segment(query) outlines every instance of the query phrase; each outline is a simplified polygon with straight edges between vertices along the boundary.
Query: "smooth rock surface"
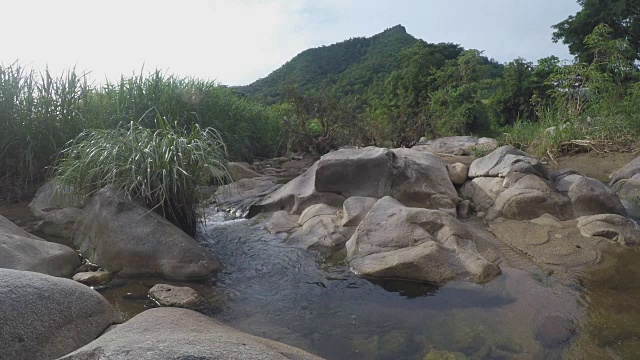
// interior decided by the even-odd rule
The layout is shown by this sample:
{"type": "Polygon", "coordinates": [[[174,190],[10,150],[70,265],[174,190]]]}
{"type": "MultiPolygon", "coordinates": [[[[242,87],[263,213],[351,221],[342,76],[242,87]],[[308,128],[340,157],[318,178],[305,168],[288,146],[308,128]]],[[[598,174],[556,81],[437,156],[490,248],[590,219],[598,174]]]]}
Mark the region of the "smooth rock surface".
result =
{"type": "Polygon", "coordinates": [[[260,174],[251,169],[245,164],[235,162],[231,162],[227,164],[227,170],[233,181],[238,181],[242,179],[249,179],[258,177],[262,176],[260,174]]]}
{"type": "Polygon", "coordinates": [[[93,271],[89,272],[80,272],[75,274],[72,279],[78,282],[88,286],[95,286],[104,284],[110,281],[112,277],[112,274],[106,271],[93,271]]]}
{"type": "Polygon", "coordinates": [[[451,182],[455,185],[459,186],[464,184],[468,177],[468,173],[469,169],[465,164],[459,163],[452,164],[447,164],[447,168],[451,182]]]}
{"type": "Polygon", "coordinates": [[[288,232],[300,226],[298,222],[299,216],[290,214],[286,211],[282,210],[271,214],[270,219],[266,221],[265,226],[268,231],[273,234],[288,232]]]}
{"type": "Polygon", "coordinates": [[[64,208],[50,211],[43,215],[42,220],[35,227],[34,231],[50,240],[68,246],[73,247],[73,235],[77,229],[78,224],[84,215],[84,211],[77,208],[64,208]]]}
{"type": "Polygon", "coordinates": [[[270,340],[250,335],[231,328],[213,319],[194,311],[176,308],[158,308],[145,311],[123,324],[108,332],[93,342],[74,352],[60,359],[65,360],[81,360],[98,359],[121,360],[173,360],[178,359],[189,360],[237,359],[256,360],[287,359],[291,360],[304,359],[320,359],[320,358],[296,348],[270,340]]]}
{"type": "Polygon", "coordinates": [[[627,215],[637,220],[640,220],[640,174],[637,174],[628,179],[622,179],[614,183],[611,186],[612,191],[614,191],[621,201],[625,208],[627,215]]]}
{"type": "Polygon", "coordinates": [[[172,279],[184,280],[205,278],[211,276],[220,268],[220,264],[214,255],[202,247],[191,237],[159,215],[125,198],[119,191],[109,188],[105,188],[95,193],[84,209],[86,214],[74,237],[74,243],[88,260],[112,272],[117,272],[121,276],[157,275],[172,279]]]}
{"type": "Polygon", "coordinates": [[[339,208],[324,204],[317,204],[310,206],[303,211],[298,220],[299,225],[303,225],[313,218],[318,216],[322,216],[324,215],[333,217],[337,216],[340,210],[339,208]]]}
{"type": "Polygon", "coordinates": [[[549,179],[550,175],[545,165],[525,152],[518,150],[511,146],[502,146],[486,156],[476,160],[472,163],[469,169],[469,177],[473,178],[478,177],[504,177],[513,172],[536,175],[545,179],[549,179]]]}
{"type": "Polygon", "coordinates": [[[41,219],[49,212],[56,209],[61,209],[70,207],[75,208],[83,208],[86,199],[83,197],[74,193],[72,189],[68,186],[63,185],[56,181],[49,181],[39,188],[29,206],[32,212],[37,218],[41,219]]]}
{"type": "Polygon", "coordinates": [[[478,211],[488,212],[488,211],[494,204],[499,195],[506,190],[505,179],[497,177],[478,177],[466,182],[459,190],[460,197],[464,199],[469,200],[474,204],[474,208],[478,211]]]}
{"type": "Polygon", "coordinates": [[[603,183],[597,180],[571,172],[566,173],[555,177],[555,187],[558,191],[567,195],[571,201],[573,216],[576,217],[600,214],[616,214],[626,216],[626,211],[622,203],[616,194],[603,183]]]}
{"type": "Polygon", "coordinates": [[[0,313],[0,359],[25,360],[53,359],[67,354],[91,342],[119,319],[113,307],[99,293],[88,287],[68,279],[59,278],[32,272],[0,269],[0,302],[2,306],[0,313]]]}
{"type": "Polygon", "coordinates": [[[345,227],[341,226],[341,217],[334,215],[319,215],[310,218],[299,228],[294,231],[288,239],[288,243],[307,249],[311,248],[313,249],[329,251],[337,250],[343,247],[355,230],[355,227],[345,227]]]}
{"type": "Polygon", "coordinates": [[[149,297],[158,304],[162,306],[188,308],[194,306],[199,301],[200,297],[196,291],[189,287],[181,287],[164,284],[157,284],[151,288],[148,293],[149,297]]]}
{"type": "Polygon", "coordinates": [[[358,274],[379,278],[390,278],[422,281],[440,284],[458,277],[467,278],[476,282],[487,281],[500,274],[499,268],[479,255],[475,243],[471,240],[472,236],[463,225],[452,216],[441,211],[406,207],[392,197],[384,197],[377,202],[366,217],[358,227],[355,233],[347,243],[347,259],[351,268],[358,274]]]}
{"type": "Polygon", "coordinates": [[[277,183],[277,178],[264,176],[259,178],[243,179],[235,182],[218,188],[215,194],[216,203],[222,208],[240,208],[244,209],[280,187],[277,183]]]}
{"type": "Polygon", "coordinates": [[[357,226],[366,216],[372,207],[374,206],[378,199],[370,197],[351,197],[346,199],[343,205],[343,209],[342,226],[357,226]]]}

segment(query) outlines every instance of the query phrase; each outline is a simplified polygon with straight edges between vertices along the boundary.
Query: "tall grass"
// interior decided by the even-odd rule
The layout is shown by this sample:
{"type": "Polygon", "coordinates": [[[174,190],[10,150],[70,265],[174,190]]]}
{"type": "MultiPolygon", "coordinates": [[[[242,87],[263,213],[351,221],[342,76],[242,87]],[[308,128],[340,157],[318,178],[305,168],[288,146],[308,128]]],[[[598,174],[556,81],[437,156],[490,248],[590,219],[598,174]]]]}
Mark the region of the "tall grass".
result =
{"type": "Polygon", "coordinates": [[[174,223],[191,235],[195,234],[197,197],[196,186],[211,181],[221,184],[227,181],[225,166],[227,159],[226,148],[218,132],[210,128],[201,129],[197,124],[186,130],[156,114],[155,131],[133,122],[114,129],[84,131],[63,151],[63,155],[54,168],[54,175],[59,182],[69,185],[74,189],[84,195],[88,195],[107,186],[112,186],[124,191],[128,197],[144,201],[146,205],[174,223]]]}
{"type": "Polygon", "coordinates": [[[57,160],[66,144],[88,129],[99,130],[117,129],[119,125],[134,122],[144,128],[157,130],[156,112],[175,123],[180,128],[189,130],[195,127],[217,129],[231,159],[248,160],[255,156],[267,157],[275,155],[280,149],[281,122],[279,116],[272,110],[250,100],[233,90],[209,81],[168,75],[159,70],[148,73],[140,73],[101,85],[93,82],[88,75],[71,69],[58,76],[53,76],[48,70],[37,72],[15,63],[0,66],[0,191],[10,189],[14,194],[43,181],[47,173],[47,168],[57,160]]]}

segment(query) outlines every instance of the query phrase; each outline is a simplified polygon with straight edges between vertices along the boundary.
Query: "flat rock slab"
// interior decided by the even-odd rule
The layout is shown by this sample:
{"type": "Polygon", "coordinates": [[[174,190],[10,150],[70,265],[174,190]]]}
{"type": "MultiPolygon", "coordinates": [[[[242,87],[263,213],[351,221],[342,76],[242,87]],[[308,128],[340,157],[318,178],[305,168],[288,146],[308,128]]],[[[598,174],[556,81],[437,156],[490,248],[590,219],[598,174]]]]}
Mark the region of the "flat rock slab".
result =
{"type": "Polygon", "coordinates": [[[92,271],[90,272],[80,272],[75,274],[72,279],[80,283],[84,284],[88,286],[95,286],[104,284],[110,281],[112,277],[112,273],[105,271],[92,271]]]}
{"type": "Polygon", "coordinates": [[[199,294],[193,289],[189,287],[181,287],[164,284],[157,284],[150,289],[148,293],[150,298],[161,306],[189,308],[197,304],[200,299],[199,294]]]}
{"type": "Polygon", "coordinates": [[[222,359],[273,360],[322,359],[314,355],[288,345],[244,333],[224,325],[213,319],[194,311],[177,308],[158,308],[145,311],[110,331],[91,343],[64,357],[60,360],[78,360],[99,359],[122,360],[160,360],[191,359],[205,360],[222,359]]]}

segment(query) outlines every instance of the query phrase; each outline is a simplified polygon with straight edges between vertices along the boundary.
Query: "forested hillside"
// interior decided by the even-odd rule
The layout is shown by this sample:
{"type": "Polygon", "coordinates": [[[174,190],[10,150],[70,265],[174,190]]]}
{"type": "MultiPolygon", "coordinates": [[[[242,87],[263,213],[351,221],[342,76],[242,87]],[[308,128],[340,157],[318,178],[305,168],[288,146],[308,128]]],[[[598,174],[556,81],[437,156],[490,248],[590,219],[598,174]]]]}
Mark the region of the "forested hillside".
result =
{"type": "Polygon", "coordinates": [[[238,87],[241,92],[268,104],[280,103],[286,99],[288,89],[293,87],[306,92],[329,88],[335,88],[336,95],[355,94],[362,94],[374,83],[383,81],[391,72],[399,67],[397,62],[399,51],[416,43],[417,39],[407,33],[403,26],[398,25],[369,38],[354,38],[332,45],[309,49],[301,53],[265,78],[260,79],[249,85],[238,87]]]}

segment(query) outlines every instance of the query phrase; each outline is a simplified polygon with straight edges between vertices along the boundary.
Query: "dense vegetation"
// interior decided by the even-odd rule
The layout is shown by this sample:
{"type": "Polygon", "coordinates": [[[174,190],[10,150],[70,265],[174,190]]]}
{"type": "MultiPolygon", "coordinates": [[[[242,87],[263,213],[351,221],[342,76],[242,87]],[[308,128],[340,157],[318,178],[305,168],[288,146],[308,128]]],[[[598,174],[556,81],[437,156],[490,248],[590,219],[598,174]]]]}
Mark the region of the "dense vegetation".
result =
{"type": "Polygon", "coordinates": [[[403,27],[396,26],[368,39],[352,39],[342,43],[305,51],[267,77],[238,90],[268,103],[278,103],[275,107],[284,118],[284,127],[289,150],[323,152],[345,145],[412,146],[422,137],[433,138],[441,136],[474,134],[499,137],[503,142],[522,147],[543,157],[573,151],[601,151],[614,148],[625,148],[636,143],[640,130],[640,123],[635,110],[640,103],[638,77],[640,6],[638,1],[580,0],[581,11],[555,26],[554,40],[565,42],[576,57],[575,63],[562,62],[555,56],[540,59],[535,64],[520,57],[506,64],[500,64],[476,50],[467,50],[455,44],[430,44],[407,35],[403,27]]]}

